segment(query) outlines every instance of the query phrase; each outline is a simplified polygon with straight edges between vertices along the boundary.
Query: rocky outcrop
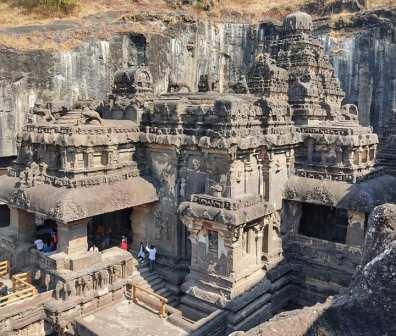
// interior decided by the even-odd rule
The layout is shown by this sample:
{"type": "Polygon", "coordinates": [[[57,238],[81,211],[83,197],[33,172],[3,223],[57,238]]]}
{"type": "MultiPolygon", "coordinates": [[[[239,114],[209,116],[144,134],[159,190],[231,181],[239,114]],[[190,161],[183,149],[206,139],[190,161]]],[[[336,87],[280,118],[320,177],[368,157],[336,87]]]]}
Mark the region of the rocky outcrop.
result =
{"type": "Polygon", "coordinates": [[[364,253],[361,265],[355,275],[348,292],[342,295],[330,298],[323,304],[318,304],[312,307],[279,314],[268,322],[253,329],[246,333],[236,333],[232,335],[267,336],[277,336],[352,335],[366,336],[379,335],[394,335],[396,331],[396,326],[394,322],[394,317],[396,313],[396,204],[386,204],[377,207],[370,215],[364,249],[364,253]]]}

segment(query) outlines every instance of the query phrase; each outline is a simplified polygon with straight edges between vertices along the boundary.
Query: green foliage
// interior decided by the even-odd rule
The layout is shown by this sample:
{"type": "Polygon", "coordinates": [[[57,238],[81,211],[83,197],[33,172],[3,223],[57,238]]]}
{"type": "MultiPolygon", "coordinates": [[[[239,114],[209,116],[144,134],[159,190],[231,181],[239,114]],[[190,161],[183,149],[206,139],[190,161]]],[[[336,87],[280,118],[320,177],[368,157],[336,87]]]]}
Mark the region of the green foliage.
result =
{"type": "Polygon", "coordinates": [[[45,11],[52,13],[70,14],[74,11],[79,7],[79,0],[15,0],[15,5],[22,7],[26,9],[31,10],[35,9],[45,11]]]}

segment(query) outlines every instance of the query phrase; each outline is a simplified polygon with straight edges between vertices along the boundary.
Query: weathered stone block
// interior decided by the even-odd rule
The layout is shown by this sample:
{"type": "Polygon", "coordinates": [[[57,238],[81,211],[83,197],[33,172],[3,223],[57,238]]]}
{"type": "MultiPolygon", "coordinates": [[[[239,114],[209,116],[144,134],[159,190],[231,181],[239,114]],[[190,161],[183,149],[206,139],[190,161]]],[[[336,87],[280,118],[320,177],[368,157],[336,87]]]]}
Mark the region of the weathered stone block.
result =
{"type": "Polygon", "coordinates": [[[78,271],[83,270],[86,268],[94,266],[96,264],[100,263],[102,260],[100,252],[84,252],[86,253],[77,254],[70,256],[69,255],[69,260],[70,270],[74,271],[78,271]]]}

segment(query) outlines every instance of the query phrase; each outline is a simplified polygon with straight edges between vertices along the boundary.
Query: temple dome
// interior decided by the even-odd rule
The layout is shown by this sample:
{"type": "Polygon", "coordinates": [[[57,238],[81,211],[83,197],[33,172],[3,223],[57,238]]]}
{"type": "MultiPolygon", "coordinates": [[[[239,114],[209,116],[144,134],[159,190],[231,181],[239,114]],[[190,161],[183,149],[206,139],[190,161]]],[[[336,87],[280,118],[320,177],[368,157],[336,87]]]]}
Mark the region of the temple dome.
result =
{"type": "Polygon", "coordinates": [[[284,20],[283,26],[286,31],[294,31],[298,30],[311,31],[313,27],[313,24],[312,17],[308,14],[300,11],[289,14],[284,20]]]}

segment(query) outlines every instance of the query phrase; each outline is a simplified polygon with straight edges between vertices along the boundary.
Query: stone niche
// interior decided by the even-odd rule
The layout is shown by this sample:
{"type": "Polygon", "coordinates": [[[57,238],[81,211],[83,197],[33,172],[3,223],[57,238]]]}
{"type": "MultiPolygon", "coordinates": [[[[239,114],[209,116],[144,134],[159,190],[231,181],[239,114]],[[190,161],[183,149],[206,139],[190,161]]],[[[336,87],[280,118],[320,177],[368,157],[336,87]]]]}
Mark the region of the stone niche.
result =
{"type": "Polygon", "coordinates": [[[317,204],[291,201],[284,201],[285,206],[283,211],[284,223],[284,230],[288,230],[290,233],[351,246],[362,247],[364,240],[365,231],[367,219],[367,214],[355,210],[338,208],[334,207],[317,204]]]}

